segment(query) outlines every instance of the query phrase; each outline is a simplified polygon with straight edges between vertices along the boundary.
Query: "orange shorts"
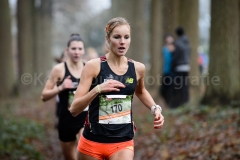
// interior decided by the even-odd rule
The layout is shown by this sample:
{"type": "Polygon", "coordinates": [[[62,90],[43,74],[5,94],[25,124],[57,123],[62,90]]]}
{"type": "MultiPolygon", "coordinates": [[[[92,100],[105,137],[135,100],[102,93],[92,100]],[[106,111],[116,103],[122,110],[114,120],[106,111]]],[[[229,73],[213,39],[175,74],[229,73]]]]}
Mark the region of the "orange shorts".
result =
{"type": "Polygon", "coordinates": [[[109,159],[111,156],[113,154],[123,149],[129,149],[133,151],[134,151],[134,144],[133,140],[128,141],[124,142],[114,143],[100,143],[92,141],[86,139],[81,135],[80,139],[78,143],[78,151],[84,154],[98,159],[101,160],[105,158],[109,159]]]}

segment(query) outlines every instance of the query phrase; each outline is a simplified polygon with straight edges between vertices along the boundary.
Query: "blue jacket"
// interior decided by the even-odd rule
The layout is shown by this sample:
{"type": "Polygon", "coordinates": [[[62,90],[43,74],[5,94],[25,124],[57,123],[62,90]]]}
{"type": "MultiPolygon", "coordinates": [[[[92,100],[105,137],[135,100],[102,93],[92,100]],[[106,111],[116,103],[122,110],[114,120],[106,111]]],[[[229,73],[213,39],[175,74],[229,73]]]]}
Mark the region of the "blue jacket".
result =
{"type": "Polygon", "coordinates": [[[166,74],[170,74],[171,70],[171,67],[172,63],[171,65],[172,61],[172,54],[165,45],[162,50],[163,54],[163,65],[164,63],[163,68],[163,74],[165,75],[166,74]]]}

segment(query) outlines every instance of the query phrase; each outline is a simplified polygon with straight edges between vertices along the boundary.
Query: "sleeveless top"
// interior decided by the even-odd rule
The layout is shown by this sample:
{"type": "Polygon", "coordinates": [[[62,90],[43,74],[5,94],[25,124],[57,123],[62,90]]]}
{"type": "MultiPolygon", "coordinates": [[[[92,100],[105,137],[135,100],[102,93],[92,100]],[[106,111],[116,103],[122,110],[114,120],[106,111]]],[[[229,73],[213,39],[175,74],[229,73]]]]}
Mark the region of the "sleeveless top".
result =
{"type": "Polygon", "coordinates": [[[70,72],[67,66],[67,64],[68,63],[64,62],[65,70],[65,74],[63,79],[58,85],[58,86],[61,85],[66,77],[71,76],[70,78],[72,81],[74,89],[67,89],[62,91],[58,94],[59,98],[59,122],[58,127],[61,128],[79,128],[79,129],[83,127],[83,124],[80,124],[79,121],[83,118],[81,114],[75,117],[72,116],[68,108],[69,108],[72,102],[74,95],[75,92],[80,81],[80,78],[75,78],[70,72]]]}
{"type": "Polygon", "coordinates": [[[131,59],[128,59],[128,68],[125,74],[121,75],[115,74],[108,65],[106,56],[100,57],[101,61],[100,71],[97,77],[93,79],[90,89],[91,90],[98,85],[110,79],[118,80],[126,86],[125,88],[120,88],[120,91],[116,91],[105,93],[98,94],[93,100],[89,106],[89,110],[88,117],[85,122],[85,126],[83,135],[86,139],[102,143],[114,143],[127,141],[133,139],[134,135],[134,125],[132,119],[132,101],[136,86],[137,82],[134,63],[131,59]]]}

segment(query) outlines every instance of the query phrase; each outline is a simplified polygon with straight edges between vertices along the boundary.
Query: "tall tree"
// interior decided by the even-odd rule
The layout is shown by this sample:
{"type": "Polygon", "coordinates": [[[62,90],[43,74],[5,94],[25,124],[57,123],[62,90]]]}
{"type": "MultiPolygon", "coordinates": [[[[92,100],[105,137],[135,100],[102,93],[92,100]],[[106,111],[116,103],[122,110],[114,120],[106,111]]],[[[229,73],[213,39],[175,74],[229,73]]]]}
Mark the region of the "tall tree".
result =
{"type": "Polygon", "coordinates": [[[240,58],[239,51],[239,1],[233,0],[220,0],[222,1],[215,0],[211,0],[211,13],[210,46],[210,57],[209,72],[209,76],[207,80],[207,90],[204,98],[202,103],[214,103],[229,104],[235,100],[239,100],[240,88],[240,74],[239,70],[240,66],[239,61],[240,58]]]}
{"type": "Polygon", "coordinates": [[[36,44],[36,53],[34,58],[35,62],[35,73],[34,73],[37,78],[34,82],[36,86],[42,86],[47,75],[48,75],[48,71],[51,69],[51,65],[53,60],[52,55],[52,0],[41,0],[41,2],[40,6],[36,6],[35,13],[36,18],[38,21],[34,24],[37,24],[33,27],[35,28],[35,34],[36,40],[35,38],[36,44]]]}
{"type": "Polygon", "coordinates": [[[34,3],[34,1],[32,1],[32,14],[34,18],[33,19],[33,26],[32,24],[33,30],[33,40],[34,38],[33,45],[33,51],[34,49],[33,55],[34,67],[33,65],[34,71],[34,73],[37,74],[41,73],[41,56],[43,52],[42,49],[42,42],[43,44],[41,29],[41,13],[40,11],[41,7],[41,3],[34,3]]]}
{"type": "Polygon", "coordinates": [[[178,25],[179,24],[178,22],[179,18],[178,20],[179,12],[179,2],[181,1],[177,0],[164,0],[162,1],[163,9],[163,28],[164,34],[170,33],[173,34],[175,29],[178,25]]]}
{"type": "Polygon", "coordinates": [[[14,86],[15,82],[14,71],[13,63],[12,44],[11,25],[11,20],[9,3],[8,0],[1,0],[0,3],[0,23],[1,21],[0,30],[0,70],[1,76],[0,80],[1,88],[0,93],[0,97],[5,97],[10,95],[13,91],[14,86]]]}
{"type": "MultiPolygon", "coordinates": [[[[162,8],[161,1],[157,0],[151,0],[151,11],[150,18],[151,16],[150,23],[150,45],[149,43],[150,51],[150,68],[151,66],[150,73],[151,77],[155,78],[153,79],[155,83],[149,87],[153,88],[159,88],[160,80],[160,75],[161,71],[160,68],[162,67],[161,58],[161,53],[162,41],[163,37],[162,32],[163,25],[162,24],[162,8]]],[[[150,84],[151,83],[152,83],[150,79],[148,79],[150,84]]]]}
{"type": "Polygon", "coordinates": [[[18,0],[17,3],[17,17],[18,37],[18,49],[19,69],[19,81],[18,79],[20,90],[22,90],[28,88],[29,88],[29,86],[33,85],[33,77],[34,79],[33,71],[34,67],[33,62],[33,30],[32,26],[33,22],[32,11],[32,0],[18,0]]]}
{"type": "Polygon", "coordinates": [[[137,61],[144,62],[145,55],[147,52],[147,41],[146,37],[147,33],[147,25],[146,27],[147,18],[145,10],[147,10],[145,8],[147,1],[145,0],[130,0],[132,1],[126,0],[112,0],[112,13],[113,17],[120,16],[126,18],[129,22],[131,26],[131,45],[127,54],[128,57],[132,58],[137,61]]]}
{"type": "Polygon", "coordinates": [[[199,43],[198,27],[199,11],[199,4],[198,0],[186,0],[182,1],[179,1],[179,25],[183,27],[186,33],[186,34],[189,38],[191,47],[191,53],[190,64],[191,68],[190,75],[190,102],[195,104],[198,103],[200,96],[200,86],[199,75],[198,58],[198,54],[197,50],[199,43]]]}
{"type": "MultiPolygon", "coordinates": [[[[238,1],[238,7],[239,5],[238,10],[238,14],[239,18],[238,16],[239,20],[239,28],[240,26],[240,1],[238,1]]],[[[240,63],[240,44],[239,47],[239,53],[238,51],[239,55],[239,65],[240,63]]],[[[240,42],[240,29],[239,32],[238,36],[239,34],[239,44],[240,42]]],[[[240,67],[239,69],[239,75],[240,73],[240,67]]]]}
{"type": "MultiPolygon", "coordinates": [[[[92,26],[92,24],[87,23],[93,21],[92,18],[95,14],[92,14],[96,12],[91,5],[93,1],[85,0],[52,0],[53,2],[53,10],[54,12],[52,13],[54,18],[52,28],[54,28],[53,33],[53,40],[54,54],[56,55],[60,55],[66,47],[66,41],[72,33],[79,33],[83,39],[84,41],[85,46],[91,46],[94,42],[89,39],[94,39],[103,42],[104,39],[101,39],[101,37],[98,37],[98,32],[96,35],[96,30],[93,31],[95,32],[91,32],[92,26]]],[[[98,18],[95,22],[101,21],[101,23],[106,23],[105,21],[103,22],[102,18],[98,18]]],[[[103,27],[101,27],[101,32],[103,32],[103,27]]]]}

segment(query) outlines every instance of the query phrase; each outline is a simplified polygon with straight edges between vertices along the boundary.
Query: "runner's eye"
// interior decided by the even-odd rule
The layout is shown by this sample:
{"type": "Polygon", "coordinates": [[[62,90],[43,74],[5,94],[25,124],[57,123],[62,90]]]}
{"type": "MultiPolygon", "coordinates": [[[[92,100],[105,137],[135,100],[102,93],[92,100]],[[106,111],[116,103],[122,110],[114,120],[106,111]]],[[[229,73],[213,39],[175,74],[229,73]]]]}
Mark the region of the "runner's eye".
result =
{"type": "Polygon", "coordinates": [[[119,34],[118,36],[114,36],[115,39],[119,39],[120,38],[119,34]]]}
{"type": "Polygon", "coordinates": [[[130,36],[126,36],[123,38],[128,39],[130,38],[130,36]]]}

